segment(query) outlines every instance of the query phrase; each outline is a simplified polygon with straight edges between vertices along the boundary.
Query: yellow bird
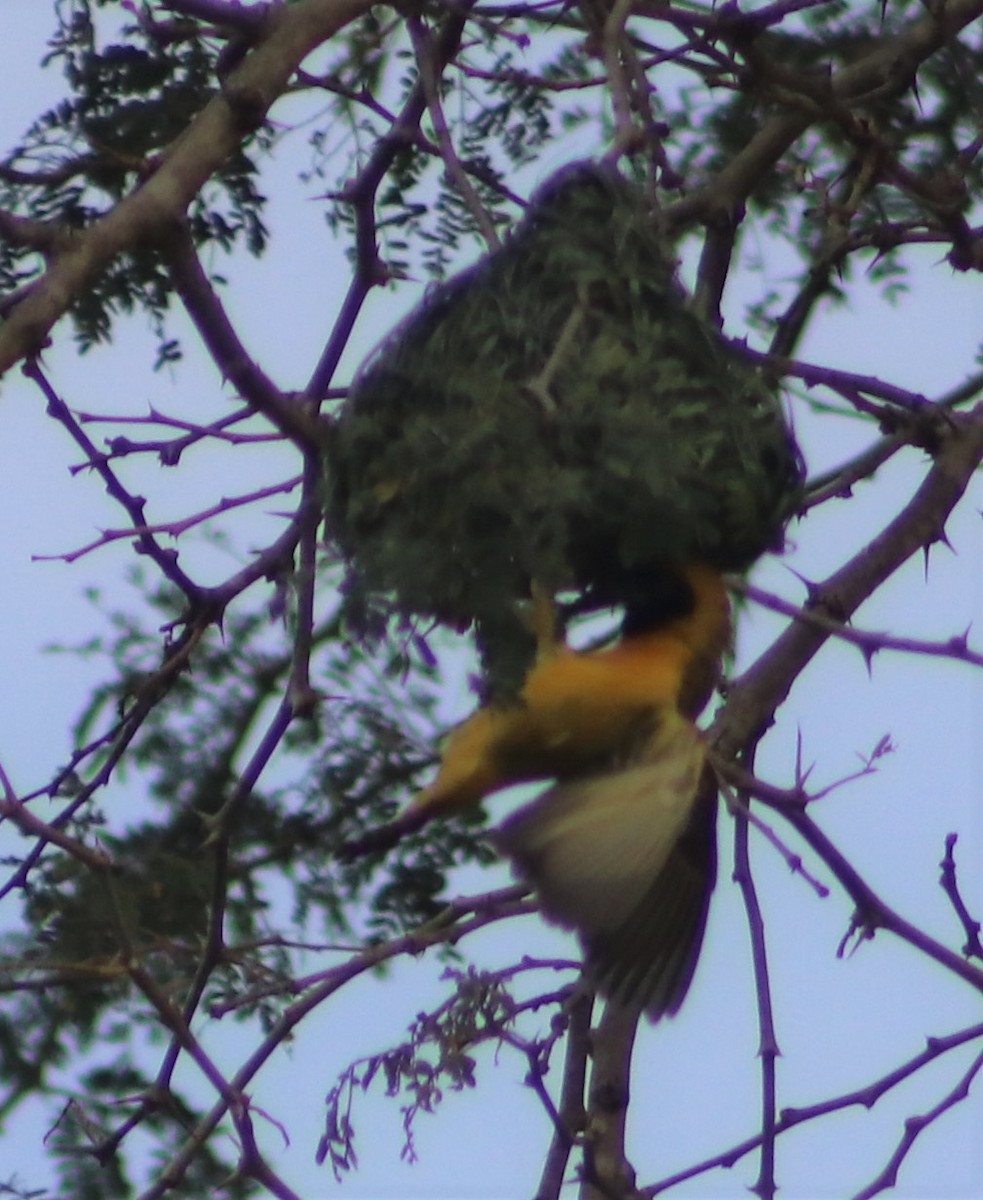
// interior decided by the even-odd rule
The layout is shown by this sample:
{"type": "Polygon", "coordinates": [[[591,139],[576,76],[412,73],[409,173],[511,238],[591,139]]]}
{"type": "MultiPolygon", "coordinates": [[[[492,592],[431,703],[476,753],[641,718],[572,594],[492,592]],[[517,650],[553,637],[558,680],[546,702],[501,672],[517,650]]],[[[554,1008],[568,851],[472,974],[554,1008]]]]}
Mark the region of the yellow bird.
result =
{"type": "Polygon", "coordinates": [[[691,564],[672,570],[673,587],[660,586],[628,606],[619,643],[605,650],[580,654],[561,644],[543,644],[515,706],[482,708],[449,735],[436,780],[415,798],[403,818],[420,822],[475,802],[492,791],[519,782],[553,776],[556,784],[504,822],[492,839],[537,892],[544,916],[576,931],[584,949],[586,974],[609,1000],[647,1012],[652,1019],[676,1012],[689,987],[700,949],[716,867],[714,834],[715,788],[705,762],[705,745],[693,721],[713,690],[731,634],[730,605],[721,575],[706,566],[691,564]]]}
{"type": "Polygon", "coordinates": [[[554,638],[551,623],[540,619],[538,655],[515,704],[482,707],[453,731],[445,742],[437,776],[393,823],[371,833],[350,850],[381,850],[433,818],[457,811],[506,786],[541,779],[554,779],[556,784],[507,820],[493,836],[494,843],[538,893],[545,916],[577,931],[585,951],[585,971],[599,990],[617,1003],[645,1010],[655,1019],[679,1008],[695,969],[715,873],[715,790],[702,739],[693,722],[714,688],[732,630],[727,590],[719,573],[701,564],[667,567],[627,604],[619,642],[606,649],[578,653],[554,638]]]}
{"type": "Polygon", "coordinates": [[[719,573],[698,563],[665,570],[658,588],[627,606],[620,642],[609,648],[579,653],[562,643],[542,644],[516,704],[484,706],[451,732],[445,743],[437,778],[414,798],[403,817],[418,826],[430,819],[474,804],[493,791],[518,783],[550,778],[573,779],[624,762],[649,743],[667,713],[693,717],[703,708],[717,680],[721,658],[730,641],[730,609],[726,589],[719,573]]]}

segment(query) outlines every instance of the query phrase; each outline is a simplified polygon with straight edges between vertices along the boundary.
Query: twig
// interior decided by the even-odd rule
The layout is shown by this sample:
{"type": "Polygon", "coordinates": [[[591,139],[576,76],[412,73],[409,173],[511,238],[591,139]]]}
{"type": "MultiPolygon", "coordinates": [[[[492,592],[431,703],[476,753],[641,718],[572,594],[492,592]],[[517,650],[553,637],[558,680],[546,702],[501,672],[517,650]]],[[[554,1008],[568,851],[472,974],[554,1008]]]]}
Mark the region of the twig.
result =
{"type": "Polygon", "coordinates": [[[161,413],[151,406],[147,416],[110,416],[77,411],[76,416],[81,424],[111,424],[115,426],[128,424],[159,425],[185,430],[185,436],[169,440],[161,439],[137,442],[123,436],[107,437],[105,460],[141,453],[157,453],[162,466],[172,467],[178,464],[184,451],[202,440],[211,439],[233,445],[253,444],[281,441],[281,433],[242,433],[228,432],[230,427],[254,418],[256,413],[248,406],[231,413],[205,426],[161,413]]]}
{"type": "MultiPolygon", "coordinates": [[[[634,123],[630,83],[623,58],[623,47],[625,39],[625,26],[632,9],[632,0],[615,0],[610,5],[598,6],[604,15],[600,46],[607,76],[609,93],[614,116],[614,139],[619,152],[631,152],[638,140],[638,132],[634,123]]],[[[594,12],[589,0],[584,6],[587,12],[594,12]]]]}
{"type": "Polygon", "coordinates": [[[940,406],[927,398],[924,394],[905,389],[872,376],[805,362],[768,353],[757,352],[748,347],[743,347],[742,352],[751,360],[782,376],[790,376],[801,379],[808,387],[824,386],[835,390],[838,394],[850,396],[861,393],[873,396],[913,414],[941,413],[940,406]]]}
{"type": "Polygon", "coordinates": [[[819,629],[837,639],[859,647],[868,666],[877,652],[888,650],[950,659],[978,667],[983,666],[983,652],[972,650],[968,644],[968,630],[942,641],[930,641],[887,634],[877,631],[857,630],[813,608],[797,605],[757,586],[743,581],[736,581],[733,587],[763,607],[819,629]]]}
{"type": "Polygon", "coordinates": [[[430,117],[447,174],[467,207],[488,247],[493,249],[501,244],[494,224],[486,211],[457,154],[441,102],[439,86],[440,72],[444,64],[438,56],[426,25],[419,16],[411,14],[407,19],[407,26],[416,57],[430,117]]]}
{"type": "Polygon", "coordinates": [[[983,993],[983,970],[968,963],[960,956],[906,920],[877,894],[860,873],[819,827],[803,807],[800,799],[794,803],[788,803],[785,797],[799,793],[782,793],[750,775],[739,766],[731,765],[726,770],[739,786],[781,815],[824,862],[856,905],[855,924],[868,931],[883,928],[922,952],[979,991],[983,993]]]}
{"type": "MultiPolygon", "coordinates": [[[[239,1166],[239,1172],[243,1177],[255,1180],[266,1192],[280,1200],[302,1200],[300,1194],[293,1191],[270,1166],[260,1150],[254,1133],[250,1106],[244,1104],[234,1116],[235,1126],[240,1139],[241,1147],[239,1166]]],[[[286,1132],[277,1121],[277,1126],[286,1139],[286,1132]]]]}
{"type": "Polygon", "coordinates": [[[318,696],[310,681],[310,658],[313,646],[314,612],[317,579],[316,574],[316,560],[321,509],[320,498],[321,479],[320,464],[312,454],[306,463],[303,481],[303,494],[297,520],[299,531],[299,556],[294,578],[296,602],[295,628],[293,640],[293,661],[287,695],[294,716],[307,718],[314,715],[318,702],[318,696]]]}
{"type": "MultiPolygon", "coordinates": [[[[455,925],[471,913],[496,912],[506,905],[514,916],[537,912],[537,902],[527,896],[527,889],[516,885],[468,899],[452,901],[436,916],[417,928],[413,934],[416,947],[430,946],[429,935],[451,930],[455,925]]],[[[286,982],[280,981],[255,987],[247,994],[223,1001],[216,1001],[209,1006],[209,1016],[220,1018],[270,996],[287,994],[299,996],[334,979],[339,968],[334,966],[286,982]]],[[[523,959],[523,969],[576,970],[581,964],[572,960],[552,960],[536,961],[523,959]]],[[[342,952],[352,956],[360,956],[369,952],[364,945],[331,945],[321,948],[326,951],[342,952]]],[[[447,935],[453,944],[457,936],[447,935]]]]}
{"type": "Polygon", "coordinates": [[[272,485],[238,497],[224,497],[213,506],[185,518],[157,524],[137,526],[131,529],[106,530],[95,540],[73,551],[61,554],[31,555],[31,561],[60,561],[71,563],[96,550],[119,540],[138,539],[159,534],[165,534],[176,539],[193,527],[236,508],[255,503],[272,496],[293,491],[302,481],[302,476],[297,475],[279,484],[272,485]]]}
{"type": "Polygon", "coordinates": [[[42,844],[54,844],[67,854],[96,872],[103,873],[113,866],[113,856],[106,850],[92,848],[65,834],[56,826],[37,817],[18,796],[4,768],[0,763],[0,784],[3,790],[3,796],[0,800],[0,819],[11,820],[25,835],[38,838],[42,844]]]}
{"type": "Polygon", "coordinates": [[[253,360],[244,347],[202,266],[189,230],[182,224],[166,243],[166,256],[173,284],[199,334],[221,375],[230,379],[242,397],[254,411],[264,416],[281,432],[303,447],[316,447],[319,439],[317,425],[301,405],[291,402],[253,360]]]}
{"type": "MultiPolygon", "coordinates": [[[[355,977],[375,968],[381,963],[403,954],[417,954],[432,945],[440,943],[455,944],[463,938],[495,921],[508,919],[531,908],[520,901],[511,901],[454,925],[412,932],[383,945],[372,947],[324,976],[322,982],[290,1005],[235,1074],[230,1082],[231,1094],[241,1094],[276,1049],[286,1041],[300,1022],[330,996],[355,977]]],[[[189,1166],[227,1113],[229,1105],[224,1096],[220,1096],[209,1112],[198,1121],[185,1143],[152,1185],[140,1195],[139,1200],[160,1200],[180,1184],[189,1166]]],[[[507,889],[511,894],[522,889],[507,889]]]]}
{"type": "Polygon", "coordinates": [[[179,675],[186,667],[192,653],[211,621],[211,613],[207,610],[193,623],[189,623],[175,644],[167,646],[161,666],[143,682],[130,707],[113,732],[111,745],[105,760],[95,775],[54,818],[44,824],[44,831],[38,833],[38,841],[28,854],[22,859],[9,879],[0,889],[0,901],[12,891],[26,886],[31,873],[39,862],[48,843],[52,841],[51,830],[59,831],[89,802],[94,794],[107,783],[149,714],[168,692],[179,675]]]}
{"type": "Polygon", "coordinates": [[[955,833],[949,833],[945,839],[945,854],[940,866],[941,872],[940,883],[963,927],[966,937],[962,952],[968,957],[983,958],[983,945],[980,940],[981,923],[971,916],[958,888],[954,850],[959,836],[955,833]]]}
{"type": "MultiPolygon", "coordinates": [[[[714,761],[714,767],[717,772],[719,785],[729,811],[741,822],[751,825],[766,839],[785,861],[792,873],[801,876],[819,898],[824,899],[830,894],[829,889],[816,878],[806,867],[800,855],[794,853],[781,839],[772,828],[755,813],[726,780],[727,765],[714,761]]],[[[802,804],[812,801],[815,797],[807,799],[803,797],[802,804]]],[[[788,794],[797,798],[798,792],[788,794]]]]}
{"type": "MultiPolygon", "coordinates": [[[[379,186],[393,162],[408,144],[416,141],[420,122],[426,109],[426,90],[421,79],[411,91],[389,132],[378,140],[364,167],[336,198],[351,203],[355,222],[356,269],[333,329],[304,392],[312,403],[320,400],[330,385],[363,303],[372,287],[387,282],[390,272],[379,256],[375,212],[375,199],[379,186]]],[[[435,40],[432,52],[435,72],[451,59],[459,47],[471,6],[469,2],[462,11],[453,13],[446,18],[435,40]]]]}
{"type": "Polygon", "coordinates": [[[918,1117],[909,1117],[905,1122],[905,1129],[900,1142],[881,1173],[866,1187],[856,1194],[853,1200],[871,1200],[875,1196],[894,1187],[900,1167],[919,1136],[923,1132],[948,1111],[967,1098],[971,1084],[983,1067],[983,1053],[980,1053],[954,1087],[940,1102],[927,1112],[918,1117]]]}
{"type": "MultiPolygon", "coordinates": [[[[908,440],[897,434],[891,434],[876,441],[866,449],[840,466],[809,480],[806,499],[802,507],[803,513],[831,498],[844,498],[850,495],[854,484],[870,477],[899,450],[908,444],[908,440]]],[[[935,410],[951,410],[975,399],[983,388],[983,372],[976,372],[931,403],[935,410]]]]}
{"type": "Polygon", "coordinates": [[[129,492],[77,422],[67,405],[55,391],[35,358],[24,363],[24,374],[36,384],[46,399],[49,412],[67,431],[86,456],[94,471],[101,477],[109,494],[126,512],[134,528],[135,548],[152,559],[165,577],[177,587],[192,605],[202,600],[204,594],[178,564],[176,552],[162,547],[151,532],[135,532],[142,529],[149,529],[144,514],[145,501],[129,492]]]}
{"type": "Polygon", "coordinates": [[[535,1200],[560,1200],[569,1159],[577,1134],[583,1130],[586,1118],[584,1095],[590,1039],[590,1022],[595,998],[591,992],[582,992],[574,996],[566,1013],[567,1025],[566,1034],[567,1040],[557,1117],[553,1127],[553,1134],[535,1195],[535,1200]]]}
{"type": "MultiPolygon", "coordinates": [[[[742,895],[750,934],[758,1013],[761,1102],[761,1135],[758,1179],[751,1190],[762,1200],[772,1200],[776,1193],[775,1158],[777,1095],[776,1062],[780,1052],[775,1029],[764,922],[750,867],[748,821],[738,819],[735,825],[734,876],[742,895]]],[[[748,809],[747,797],[743,796],[743,808],[748,809]]]]}
{"type": "MultiPolygon", "coordinates": [[[[827,1116],[850,1107],[859,1106],[869,1110],[887,1093],[945,1054],[983,1036],[983,1024],[977,1024],[955,1034],[929,1039],[926,1049],[870,1084],[830,1099],[809,1106],[784,1108],[775,1126],[776,1135],[780,1135],[795,1127],[827,1116]]],[[[721,1167],[731,1167],[742,1157],[761,1145],[762,1135],[758,1134],[680,1172],[645,1187],[642,1192],[647,1196],[655,1196],[700,1175],[721,1167]]]]}

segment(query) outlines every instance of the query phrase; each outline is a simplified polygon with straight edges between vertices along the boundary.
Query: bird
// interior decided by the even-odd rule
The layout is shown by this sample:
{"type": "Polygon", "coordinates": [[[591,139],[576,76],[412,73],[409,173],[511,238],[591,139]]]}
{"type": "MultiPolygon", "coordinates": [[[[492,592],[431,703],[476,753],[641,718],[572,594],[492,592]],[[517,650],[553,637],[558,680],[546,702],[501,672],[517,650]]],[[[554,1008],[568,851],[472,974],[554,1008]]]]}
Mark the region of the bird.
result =
{"type": "Polygon", "coordinates": [[[716,790],[702,735],[694,722],[716,687],[733,628],[725,579],[714,567],[696,562],[640,570],[620,597],[625,608],[617,643],[599,649],[574,650],[558,635],[552,596],[534,591],[535,659],[516,699],[481,706],[446,738],[437,775],[395,820],[348,844],[348,856],[385,849],[433,819],[460,811],[513,784],[550,779],[553,785],[505,820],[490,836],[497,850],[535,891],[545,917],[576,932],[584,951],[585,976],[608,1001],[646,1014],[653,1020],[676,1013],[686,994],[698,959],[716,872],[715,820],[716,790]]]}
{"type": "MultiPolygon", "coordinates": [[[[432,819],[464,810],[504,787],[540,780],[557,780],[557,787],[533,806],[536,816],[504,828],[500,846],[533,884],[544,878],[548,894],[555,864],[567,862],[573,843],[545,852],[550,815],[581,809],[603,821],[606,810],[613,815],[612,846],[617,840],[617,822],[643,820],[643,809],[626,798],[666,792],[667,761],[684,751],[691,768],[685,774],[685,800],[676,812],[670,802],[671,828],[664,845],[682,847],[678,852],[660,851],[667,875],[653,859],[648,868],[652,879],[677,877],[677,893],[689,875],[684,850],[698,846],[692,857],[704,864],[708,854],[681,832],[682,815],[694,805],[693,777],[703,748],[693,723],[717,685],[721,661],[731,641],[731,615],[725,580],[712,566],[700,562],[654,566],[637,572],[627,589],[617,581],[624,609],[619,641],[602,649],[574,650],[558,636],[551,598],[538,594],[534,623],[538,642],[537,656],[515,702],[483,705],[446,737],[437,775],[394,820],[346,843],[341,852],[347,859],[385,850],[432,819]]],[[[582,815],[572,822],[558,821],[559,830],[590,829],[593,822],[582,815]]],[[[651,811],[660,822],[658,797],[651,811]]],[[[563,919],[563,904],[551,905],[563,919]]],[[[703,864],[695,875],[707,875],[703,864]]]]}
{"type": "Polygon", "coordinates": [[[418,823],[466,808],[501,788],[537,780],[578,778],[627,760],[640,746],[645,747],[667,711],[691,718],[701,712],[714,688],[731,633],[730,607],[725,582],[718,571],[699,562],[644,573],[626,606],[618,642],[611,646],[591,651],[575,651],[540,628],[537,656],[515,702],[484,705],[451,732],[444,744],[437,777],[411,801],[403,816],[418,823]]]}
{"type": "Polygon", "coordinates": [[[535,891],[544,917],[576,932],[582,946],[586,979],[611,1003],[645,1013],[654,1021],[677,1012],[688,990],[698,960],[716,872],[715,818],[716,788],[695,718],[712,694],[731,635],[730,607],[724,580],[715,569],[696,563],[646,573],[634,582],[616,646],[580,653],[551,637],[549,622],[539,621],[540,651],[515,705],[482,707],[448,737],[437,778],[411,803],[407,817],[425,818],[466,807],[499,788],[536,778],[553,777],[556,783],[508,818],[490,836],[495,847],[535,891]]]}

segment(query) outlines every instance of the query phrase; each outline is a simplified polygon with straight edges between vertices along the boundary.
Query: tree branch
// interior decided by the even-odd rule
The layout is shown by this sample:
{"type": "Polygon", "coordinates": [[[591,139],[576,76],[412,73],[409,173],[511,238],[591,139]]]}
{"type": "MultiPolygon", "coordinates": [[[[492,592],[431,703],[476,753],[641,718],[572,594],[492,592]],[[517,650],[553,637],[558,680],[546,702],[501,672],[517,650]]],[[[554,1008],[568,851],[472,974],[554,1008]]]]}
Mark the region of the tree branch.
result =
{"type": "Polygon", "coordinates": [[[187,226],[183,227],[166,241],[165,252],[174,286],[222,377],[230,379],[240,395],[253,410],[265,417],[281,432],[302,446],[311,447],[318,445],[318,427],[311,415],[281,392],[248,354],[203,268],[187,226]]]}
{"type": "MultiPolygon", "coordinates": [[[[930,471],[908,504],[875,538],[840,569],[814,588],[814,608],[836,621],[846,622],[865,600],[912,556],[942,537],[946,521],[963,494],[983,456],[983,404],[968,414],[953,414],[953,427],[947,434],[930,471]]],[[[805,622],[794,622],[729,689],[729,702],[711,727],[711,737],[723,758],[734,757],[765,730],[802,670],[832,634],[827,630],[805,622]]]]}
{"type": "Polygon", "coordinates": [[[881,97],[898,93],[911,86],[919,65],[983,14],[983,0],[947,0],[894,36],[879,43],[876,48],[823,83],[821,92],[810,105],[787,110],[768,120],[740,153],[704,185],[666,209],[666,219],[674,229],[682,229],[697,221],[732,220],[743,213],[744,203],[766,175],[792,145],[822,114],[822,105],[846,104],[874,93],[881,97]]]}
{"type": "Polygon", "coordinates": [[[576,1136],[584,1127],[586,1117],[584,1096],[590,1040],[590,1023],[594,1002],[593,993],[586,992],[574,995],[568,1011],[567,1039],[557,1118],[534,1200],[561,1200],[567,1167],[576,1136]]]}
{"type": "Polygon", "coordinates": [[[293,73],[308,54],[371,7],[370,0],[299,0],[295,4],[275,6],[261,41],[229,76],[222,91],[212,99],[168,151],[155,171],[105,216],[74,237],[70,248],[57,254],[46,272],[0,327],[0,376],[23,357],[39,352],[51,329],[116,256],[138,245],[155,240],[178,223],[202,186],[264,119],[268,110],[284,91],[293,73]]]}
{"type": "Polygon", "coordinates": [[[776,1061],[780,1053],[775,1027],[765,934],[765,924],[751,871],[749,847],[749,821],[738,816],[735,826],[734,863],[734,878],[741,890],[750,934],[758,1011],[760,1073],[761,1079],[761,1149],[758,1177],[752,1191],[762,1200],[772,1200],[776,1193],[775,1156],[777,1097],[776,1061]]]}
{"type": "Polygon", "coordinates": [[[625,1136],[630,1094],[631,1056],[640,1016],[637,1011],[607,1001],[600,1021],[592,1036],[592,1064],[588,1094],[584,1156],[584,1177],[579,1200],[607,1200],[611,1197],[624,1197],[634,1193],[635,1173],[626,1155],[625,1136]]]}

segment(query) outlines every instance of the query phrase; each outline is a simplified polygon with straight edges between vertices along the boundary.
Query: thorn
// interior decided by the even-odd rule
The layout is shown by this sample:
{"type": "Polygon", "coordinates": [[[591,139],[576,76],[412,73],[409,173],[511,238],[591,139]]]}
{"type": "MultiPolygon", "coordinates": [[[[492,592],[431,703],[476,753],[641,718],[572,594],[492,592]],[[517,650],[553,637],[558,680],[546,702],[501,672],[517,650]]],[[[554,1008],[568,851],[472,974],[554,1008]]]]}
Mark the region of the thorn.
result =
{"type": "Polygon", "coordinates": [[[872,672],[874,656],[876,652],[876,648],[868,645],[863,645],[860,648],[865,664],[868,673],[868,677],[872,679],[873,670],[872,672]]]}
{"type": "Polygon", "coordinates": [[[789,565],[785,564],[786,569],[802,584],[806,592],[806,599],[803,607],[813,607],[818,604],[821,594],[821,585],[807,578],[799,572],[789,565]]]}
{"type": "Polygon", "coordinates": [[[851,957],[859,948],[863,941],[872,940],[876,931],[875,926],[861,915],[860,911],[856,910],[852,916],[849,926],[838,946],[836,956],[840,959],[851,957]],[[849,945],[852,939],[853,945],[849,945]]]}
{"type": "Polygon", "coordinates": [[[948,648],[955,654],[960,655],[964,655],[968,653],[969,649],[968,639],[972,626],[970,622],[963,633],[955,635],[949,639],[948,648]]]}
{"type": "Polygon", "coordinates": [[[803,738],[801,726],[797,729],[795,774],[796,788],[801,791],[805,791],[805,786],[816,765],[813,761],[808,767],[803,768],[803,738]]]}

